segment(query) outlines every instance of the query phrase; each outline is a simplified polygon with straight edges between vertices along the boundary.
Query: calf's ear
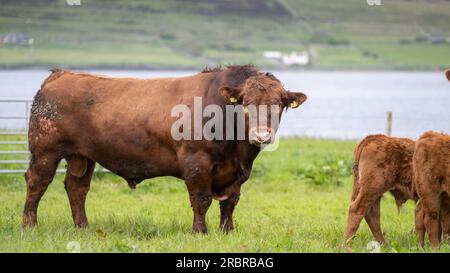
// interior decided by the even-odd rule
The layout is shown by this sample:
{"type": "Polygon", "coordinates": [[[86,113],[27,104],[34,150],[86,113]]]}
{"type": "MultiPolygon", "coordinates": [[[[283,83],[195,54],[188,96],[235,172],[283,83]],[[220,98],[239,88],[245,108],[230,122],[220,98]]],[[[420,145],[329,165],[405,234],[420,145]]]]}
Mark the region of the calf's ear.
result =
{"type": "Polygon", "coordinates": [[[306,95],[300,92],[288,92],[288,95],[285,97],[284,102],[284,103],[286,107],[295,108],[299,107],[302,103],[306,101],[307,97],[306,95]]]}
{"type": "Polygon", "coordinates": [[[447,69],[445,73],[446,76],[449,81],[450,81],[450,69],[447,69]]]}
{"type": "Polygon", "coordinates": [[[223,86],[219,88],[219,92],[225,99],[228,103],[234,103],[232,104],[240,103],[241,101],[241,92],[239,89],[227,86],[223,86]]]}

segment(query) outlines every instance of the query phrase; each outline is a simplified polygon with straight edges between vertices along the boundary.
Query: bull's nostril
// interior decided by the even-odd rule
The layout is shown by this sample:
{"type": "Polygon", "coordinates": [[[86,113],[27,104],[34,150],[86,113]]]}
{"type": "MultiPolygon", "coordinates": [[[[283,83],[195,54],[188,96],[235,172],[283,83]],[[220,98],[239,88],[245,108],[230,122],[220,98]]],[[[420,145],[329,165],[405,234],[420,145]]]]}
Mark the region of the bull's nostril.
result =
{"type": "Polygon", "coordinates": [[[272,134],[271,131],[273,131],[269,128],[255,128],[250,131],[250,137],[254,143],[255,142],[261,144],[267,144],[271,142],[271,138],[272,134]]]}
{"type": "Polygon", "coordinates": [[[267,143],[270,139],[271,134],[269,132],[265,132],[263,133],[255,133],[256,141],[258,141],[260,143],[267,143]]]}
{"type": "Polygon", "coordinates": [[[271,134],[268,132],[263,132],[265,133],[260,133],[260,137],[263,139],[267,139],[267,137],[271,134]]]}

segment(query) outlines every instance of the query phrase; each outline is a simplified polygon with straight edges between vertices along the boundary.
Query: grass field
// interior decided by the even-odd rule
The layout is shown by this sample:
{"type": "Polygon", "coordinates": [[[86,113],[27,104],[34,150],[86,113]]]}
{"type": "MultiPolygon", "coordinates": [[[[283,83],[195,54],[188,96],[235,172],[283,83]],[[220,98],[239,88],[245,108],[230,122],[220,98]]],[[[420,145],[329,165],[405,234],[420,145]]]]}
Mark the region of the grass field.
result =
{"type": "MultiPolygon", "coordinates": [[[[78,243],[82,252],[348,252],[339,246],[342,241],[351,189],[351,178],[350,171],[354,141],[341,141],[298,139],[282,139],[279,149],[274,152],[264,152],[257,158],[251,178],[243,185],[241,198],[234,215],[236,230],[227,236],[219,231],[219,213],[218,202],[214,201],[207,215],[209,235],[191,235],[192,212],[188,200],[188,195],[183,182],[172,178],[159,178],[143,182],[134,190],[129,189],[124,180],[110,174],[96,173],[87,202],[87,212],[90,223],[90,228],[81,230],[73,227],[70,210],[60,174],[50,186],[40,205],[38,227],[32,230],[20,229],[22,208],[25,195],[25,183],[22,175],[0,175],[0,252],[64,252],[76,250],[78,243]]],[[[382,203],[382,224],[388,243],[381,248],[381,252],[412,252],[431,251],[428,247],[424,250],[418,249],[416,236],[413,232],[413,204],[409,201],[402,212],[398,214],[391,196],[386,195],[382,203]]],[[[352,246],[354,252],[369,252],[368,244],[373,240],[368,228],[364,222],[352,246]]],[[[450,252],[449,246],[443,246],[439,251],[450,252]]]]}
{"type": "Polygon", "coordinates": [[[87,67],[110,68],[199,68],[208,65],[251,62],[262,67],[273,67],[277,65],[263,58],[262,53],[268,50],[277,50],[285,52],[308,50],[313,56],[310,68],[325,69],[442,69],[450,67],[450,43],[432,44],[428,39],[431,35],[449,39],[450,2],[445,0],[383,0],[381,6],[370,6],[363,0],[328,1],[324,0],[267,0],[228,1],[216,0],[149,0],[81,0],[81,6],[68,6],[65,0],[16,0],[0,2],[0,35],[23,33],[34,41],[32,45],[0,44],[0,68],[39,67],[87,67]]]}

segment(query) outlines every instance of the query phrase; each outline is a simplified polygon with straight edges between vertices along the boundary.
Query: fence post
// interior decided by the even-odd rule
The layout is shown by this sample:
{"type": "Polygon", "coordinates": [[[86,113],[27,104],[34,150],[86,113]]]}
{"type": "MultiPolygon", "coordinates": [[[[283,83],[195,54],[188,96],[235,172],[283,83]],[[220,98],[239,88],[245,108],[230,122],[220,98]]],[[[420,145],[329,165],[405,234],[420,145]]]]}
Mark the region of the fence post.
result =
{"type": "Polygon", "coordinates": [[[387,113],[386,128],[386,134],[387,136],[391,136],[392,130],[392,111],[388,111],[387,113]]]}

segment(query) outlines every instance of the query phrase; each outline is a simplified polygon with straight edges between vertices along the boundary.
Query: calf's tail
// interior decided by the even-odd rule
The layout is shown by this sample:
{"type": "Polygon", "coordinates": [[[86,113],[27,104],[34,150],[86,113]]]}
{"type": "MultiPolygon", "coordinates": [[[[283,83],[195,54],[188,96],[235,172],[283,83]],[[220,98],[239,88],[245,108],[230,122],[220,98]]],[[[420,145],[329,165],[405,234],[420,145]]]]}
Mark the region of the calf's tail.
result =
{"type": "Polygon", "coordinates": [[[361,145],[363,141],[362,141],[355,146],[354,155],[354,160],[352,169],[353,177],[353,188],[352,192],[351,201],[354,201],[356,198],[359,192],[359,161],[362,148],[362,145],[361,145]]]}
{"type": "Polygon", "coordinates": [[[362,152],[368,143],[372,140],[372,136],[368,136],[361,141],[355,146],[354,155],[354,161],[352,169],[353,175],[353,190],[351,200],[355,200],[359,193],[360,188],[359,183],[359,169],[360,159],[362,152]]]}

